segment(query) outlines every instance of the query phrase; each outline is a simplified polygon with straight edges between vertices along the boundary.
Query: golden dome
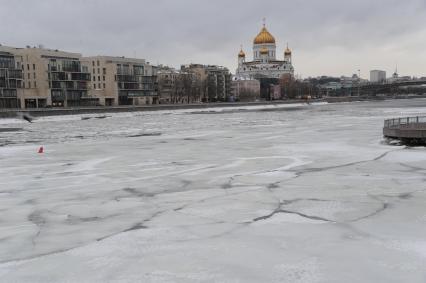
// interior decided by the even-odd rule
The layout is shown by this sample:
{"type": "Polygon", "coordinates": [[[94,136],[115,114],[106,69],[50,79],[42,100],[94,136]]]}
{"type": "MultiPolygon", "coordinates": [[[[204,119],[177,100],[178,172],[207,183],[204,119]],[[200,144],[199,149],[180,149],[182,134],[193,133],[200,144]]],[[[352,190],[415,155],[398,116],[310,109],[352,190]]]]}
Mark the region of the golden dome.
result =
{"type": "Polygon", "coordinates": [[[292,53],[292,52],[289,48],[287,43],[287,46],[284,52],[284,55],[291,55],[292,53]]]}
{"type": "Polygon", "coordinates": [[[254,42],[254,44],[275,44],[275,39],[269,32],[264,25],[263,27],[259,34],[255,37],[254,42]]]}
{"type": "Polygon", "coordinates": [[[268,49],[266,47],[262,47],[260,50],[260,54],[268,54],[268,49]]]}
{"type": "Polygon", "coordinates": [[[243,50],[241,49],[238,55],[238,57],[245,57],[245,54],[243,50]]]}
{"type": "Polygon", "coordinates": [[[290,49],[288,48],[287,47],[284,53],[286,55],[291,55],[292,53],[290,49]]]}

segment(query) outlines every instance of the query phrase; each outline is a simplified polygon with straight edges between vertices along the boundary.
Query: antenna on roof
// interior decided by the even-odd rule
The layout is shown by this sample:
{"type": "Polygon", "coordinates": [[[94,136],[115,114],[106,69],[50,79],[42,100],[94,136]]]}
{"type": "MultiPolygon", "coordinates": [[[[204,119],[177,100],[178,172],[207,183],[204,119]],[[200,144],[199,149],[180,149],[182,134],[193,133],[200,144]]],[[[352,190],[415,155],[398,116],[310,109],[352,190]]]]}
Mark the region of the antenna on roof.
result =
{"type": "Polygon", "coordinates": [[[263,27],[265,27],[266,23],[266,18],[265,17],[262,19],[263,23],[263,27]]]}

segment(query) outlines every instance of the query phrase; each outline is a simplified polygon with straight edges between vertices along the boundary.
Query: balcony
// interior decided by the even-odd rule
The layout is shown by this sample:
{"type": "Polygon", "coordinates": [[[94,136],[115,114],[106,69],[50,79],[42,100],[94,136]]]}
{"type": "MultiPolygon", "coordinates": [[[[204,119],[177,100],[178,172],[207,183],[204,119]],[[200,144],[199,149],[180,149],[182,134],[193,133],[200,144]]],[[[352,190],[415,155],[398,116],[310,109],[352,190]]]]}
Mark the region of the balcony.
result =
{"type": "Polygon", "coordinates": [[[56,71],[58,72],[52,72],[50,75],[52,81],[64,81],[68,80],[68,77],[66,73],[61,71],[56,71]]]}
{"type": "Polygon", "coordinates": [[[73,72],[77,73],[81,72],[81,67],[80,62],[76,61],[64,61],[62,65],[62,71],[69,72],[73,72]]]}
{"type": "Polygon", "coordinates": [[[117,74],[117,76],[116,77],[118,82],[136,82],[138,81],[136,76],[132,75],[127,75],[117,74]]]}
{"type": "Polygon", "coordinates": [[[86,73],[78,72],[77,73],[73,72],[72,74],[71,72],[71,80],[76,81],[90,81],[91,79],[91,75],[90,73],[86,73]]]}
{"type": "Polygon", "coordinates": [[[17,93],[16,89],[3,89],[2,93],[2,97],[12,98],[16,98],[17,97],[17,93]]]}
{"type": "Polygon", "coordinates": [[[22,70],[18,69],[11,69],[13,70],[9,70],[9,78],[12,79],[23,79],[23,77],[22,70]]]}

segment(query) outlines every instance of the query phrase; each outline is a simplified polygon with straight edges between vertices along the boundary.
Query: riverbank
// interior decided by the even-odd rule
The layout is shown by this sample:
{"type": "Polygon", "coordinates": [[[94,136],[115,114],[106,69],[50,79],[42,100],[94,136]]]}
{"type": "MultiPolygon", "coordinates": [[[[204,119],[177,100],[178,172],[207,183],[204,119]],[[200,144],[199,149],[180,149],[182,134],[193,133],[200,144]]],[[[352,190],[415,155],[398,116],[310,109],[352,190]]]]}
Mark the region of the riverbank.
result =
{"type": "MultiPolygon", "coordinates": [[[[16,113],[27,113],[35,117],[45,116],[66,115],[102,113],[134,112],[141,111],[154,111],[163,110],[186,109],[198,109],[220,107],[230,107],[264,105],[276,105],[300,103],[306,103],[306,100],[302,99],[291,99],[293,100],[271,101],[245,102],[230,102],[208,103],[186,104],[160,104],[152,105],[132,106],[86,107],[60,108],[25,109],[0,109],[0,118],[7,118],[16,117],[16,113]]],[[[309,102],[319,102],[336,103],[343,102],[366,101],[371,101],[391,99],[425,98],[426,98],[426,94],[421,96],[409,96],[387,97],[360,97],[356,96],[348,97],[330,97],[310,100],[309,102]]]]}

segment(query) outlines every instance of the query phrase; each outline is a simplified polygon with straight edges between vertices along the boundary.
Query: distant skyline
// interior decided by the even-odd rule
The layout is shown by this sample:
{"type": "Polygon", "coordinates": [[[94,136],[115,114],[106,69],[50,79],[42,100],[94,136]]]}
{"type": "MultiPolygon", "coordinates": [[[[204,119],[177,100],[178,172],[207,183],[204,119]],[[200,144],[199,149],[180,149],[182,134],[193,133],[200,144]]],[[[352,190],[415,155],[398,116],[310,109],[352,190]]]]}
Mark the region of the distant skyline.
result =
{"type": "Polygon", "coordinates": [[[262,19],[266,17],[266,26],[277,40],[277,56],[281,60],[287,41],[292,50],[295,73],[304,77],[324,75],[338,76],[343,75],[350,76],[360,70],[362,78],[369,78],[369,70],[378,69],[387,71],[387,76],[391,76],[397,64],[399,75],[426,76],[426,1],[422,0],[362,0],[356,1],[322,0],[301,0],[297,1],[277,0],[254,1],[250,0],[158,0],[154,1],[108,0],[42,0],[38,1],[24,0],[9,1],[0,0],[0,44],[19,47],[42,45],[49,48],[81,53],[85,56],[106,55],[144,58],[153,64],[161,64],[178,67],[182,64],[196,63],[224,65],[234,73],[237,66],[237,56],[241,43],[248,60],[252,59],[252,40],[261,29],[262,19]]]}

